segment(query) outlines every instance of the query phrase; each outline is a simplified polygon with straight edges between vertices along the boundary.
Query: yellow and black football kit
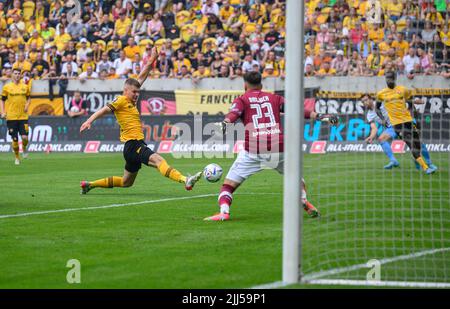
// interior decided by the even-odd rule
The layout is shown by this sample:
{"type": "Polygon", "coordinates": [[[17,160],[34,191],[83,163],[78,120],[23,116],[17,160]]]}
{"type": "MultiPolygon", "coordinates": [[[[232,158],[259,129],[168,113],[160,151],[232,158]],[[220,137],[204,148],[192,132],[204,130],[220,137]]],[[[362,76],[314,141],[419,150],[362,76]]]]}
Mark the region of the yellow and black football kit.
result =
{"type": "Polygon", "coordinates": [[[7,126],[8,132],[12,139],[12,146],[16,159],[19,160],[19,147],[18,134],[22,135],[22,146],[25,152],[28,142],[28,115],[25,111],[25,107],[30,95],[30,86],[20,81],[18,84],[11,82],[5,85],[2,90],[2,99],[5,103],[7,126]]]}
{"type": "Polygon", "coordinates": [[[154,153],[147,145],[144,141],[144,136],[139,112],[135,104],[125,96],[118,96],[113,102],[106,104],[114,114],[120,127],[120,141],[125,142],[123,153],[126,163],[125,168],[128,172],[133,173],[137,172],[141,167],[142,162],[148,166],[149,157],[154,153]]]}
{"type": "Polygon", "coordinates": [[[2,90],[2,100],[5,102],[6,116],[8,131],[14,141],[18,141],[18,134],[23,135],[28,135],[28,115],[25,111],[25,107],[28,99],[30,96],[30,89],[28,85],[22,82],[17,83],[12,82],[5,85],[2,90]]]}
{"type": "Polygon", "coordinates": [[[397,135],[410,147],[412,154],[415,159],[425,171],[429,168],[421,156],[421,149],[420,132],[413,120],[411,113],[407,106],[407,101],[410,100],[412,96],[410,91],[405,86],[397,86],[392,89],[390,88],[385,88],[378,92],[376,97],[377,101],[383,103],[389,117],[389,119],[397,135]]]}
{"type": "MultiPolygon", "coordinates": [[[[114,114],[120,127],[120,140],[125,143],[123,153],[124,158],[126,162],[125,166],[125,170],[131,173],[137,173],[143,164],[149,165],[149,159],[155,152],[150,149],[144,141],[144,136],[139,112],[134,102],[122,95],[117,97],[113,102],[106,104],[114,114]]],[[[93,188],[100,187],[104,188],[123,187],[129,186],[133,184],[124,184],[123,177],[117,176],[113,176],[96,180],[92,182],[82,182],[82,191],[84,194],[93,188]]],[[[186,176],[182,175],[179,171],[172,167],[162,158],[156,167],[162,175],[174,181],[181,183],[186,183],[186,176]]]]}

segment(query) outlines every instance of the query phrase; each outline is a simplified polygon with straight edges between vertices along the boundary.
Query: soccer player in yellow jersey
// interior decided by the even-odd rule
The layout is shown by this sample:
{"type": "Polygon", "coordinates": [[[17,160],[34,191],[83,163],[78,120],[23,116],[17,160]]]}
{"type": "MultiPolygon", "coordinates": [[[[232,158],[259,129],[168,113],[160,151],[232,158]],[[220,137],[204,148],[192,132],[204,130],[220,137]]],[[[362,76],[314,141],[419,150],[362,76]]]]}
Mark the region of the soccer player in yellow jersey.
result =
{"type": "MultiPolygon", "coordinates": [[[[415,160],[426,174],[431,174],[435,172],[437,168],[434,166],[428,166],[421,154],[421,149],[420,132],[413,120],[411,113],[408,109],[406,104],[411,98],[411,94],[409,90],[402,86],[396,86],[396,77],[394,72],[389,72],[385,74],[387,87],[378,92],[376,98],[378,102],[383,104],[388,114],[391,123],[398,136],[408,145],[415,160]]],[[[410,102],[413,108],[413,104],[423,104],[423,101],[419,99],[415,99],[414,102],[410,102]]]]}
{"type": "Polygon", "coordinates": [[[30,87],[21,80],[21,73],[20,69],[13,69],[12,77],[12,81],[3,87],[0,102],[0,113],[2,118],[6,118],[8,131],[12,139],[12,146],[15,156],[15,164],[20,165],[18,133],[22,137],[23,157],[26,158],[28,154],[26,150],[28,143],[28,116],[27,112],[30,102],[30,87]]]}
{"type": "Polygon", "coordinates": [[[136,103],[139,96],[139,90],[141,86],[145,81],[152,67],[153,62],[157,59],[158,55],[156,48],[153,48],[150,59],[139,75],[138,79],[128,78],[125,83],[123,94],[119,96],[112,102],[95,113],[80,126],[80,133],[90,128],[93,122],[97,119],[109,113],[113,112],[120,127],[120,140],[125,143],[123,154],[126,162],[123,177],[115,176],[108,177],[91,182],[87,181],[81,181],[81,193],[85,194],[94,188],[99,187],[105,188],[120,187],[128,187],[132,186],[134,182],[142,163],[149,166],[157,168],[162,175],[185,185],[186,190],[191,190],[196,182],[200,179],[202,172],[199,172],[192,176],[184,176],[179,171],[168,165],[166,161],[158,154],[153,152],[143,141],[144,137],[140,116],[136,103]]]}

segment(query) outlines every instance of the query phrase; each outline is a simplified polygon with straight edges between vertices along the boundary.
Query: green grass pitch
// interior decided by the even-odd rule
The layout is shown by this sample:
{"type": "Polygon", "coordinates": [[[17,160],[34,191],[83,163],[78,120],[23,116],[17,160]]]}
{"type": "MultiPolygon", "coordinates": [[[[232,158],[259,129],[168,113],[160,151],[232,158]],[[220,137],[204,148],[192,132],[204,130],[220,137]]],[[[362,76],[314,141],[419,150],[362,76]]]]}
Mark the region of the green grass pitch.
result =
{"type": "MultiPolygon", "coordinates": [[[[154,169],[143,166],[133,188],[96,189],[83,197],[79,192],[79,180],[92,180],[114,175],[121,176],[124,164],[121,154],[30,154],[30,158],[15,167],[12,154],[0,154],[0,288],[245,288],[281,280],[282,238],[282,177],[273,171],[264,171],[252,177],[237,191],[232,208],[232,220],[228,222],[204,222],[203,218],[217,212],[217,195],[221,183],[212,184],[202,181],[189,193],[182,186],[164,178],[154,169]],[[68,284],[66,262],[77,258],[81,264],[81,284],[68,284]],[[13,217],[3,217],[9,215],[63,209],[71,211],[13,217]],[[128,206],[75,211],[81,208],[136,203],[128,206]]],[[[303,262],[305,273],[364,263],[371,258],[381,259],[423,250],[450,247],[450,217],[449,154],[431,153],[439,172],[429,177],[416,171],[408,154],[398,156],[402,168],[384,172],[382,167],[387,161],[382,154],[342,154],[306,155],[304,172],[308,187],[309,199],[323,212],[320,220],[310,219],[304,213],[303,262]]],[[[438,281],[450,282],[450,256],[447,252],[382,265],[382,280],[438,281]]],[[[227,173],[233,159],[177,159],[167,156],[168,163],[185,173],[192,173],[212,162],[220,164],[227,173]]],[[[365,279],[366,268],[339,274],[333,278],[365,279]]]]}

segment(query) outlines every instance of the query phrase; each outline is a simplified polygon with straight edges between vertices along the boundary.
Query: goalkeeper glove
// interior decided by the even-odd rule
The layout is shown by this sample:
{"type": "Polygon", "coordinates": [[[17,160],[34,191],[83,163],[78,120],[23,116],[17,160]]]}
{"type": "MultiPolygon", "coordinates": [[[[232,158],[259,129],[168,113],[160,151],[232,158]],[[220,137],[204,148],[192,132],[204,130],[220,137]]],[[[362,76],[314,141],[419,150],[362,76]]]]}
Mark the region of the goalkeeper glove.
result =
{"type": "Polygon", "coordinates": [[[335,115],[327,114],[318,114],[318,119],[321,121],[328,122],[333,125],[335,125],[339,122],[339,118],[335,115]]]}
{"type": "Polygon", "coordinates": [[[228,122],[223,121],[221,122],[216,122],[215,124],[219,129],[219,130],[222,134],[223,135],[227,134],[226,133],[227,127],[228,122]]]}

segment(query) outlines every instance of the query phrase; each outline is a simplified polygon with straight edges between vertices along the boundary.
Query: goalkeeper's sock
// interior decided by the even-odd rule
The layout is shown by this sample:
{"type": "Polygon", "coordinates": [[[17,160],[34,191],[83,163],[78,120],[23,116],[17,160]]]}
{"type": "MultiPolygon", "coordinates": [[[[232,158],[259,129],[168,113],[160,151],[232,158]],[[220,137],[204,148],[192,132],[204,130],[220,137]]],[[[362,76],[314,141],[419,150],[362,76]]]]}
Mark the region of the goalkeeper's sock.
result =
{"type": "Polygon", "coordinates": [[[181,183],[185,183],[186,181],[186,176],[182,175],[179,171],[169,166],[165,160],[163,160],[158,166],[157,168],[162,175],[174,181],[181,183]]]}
{"type": "Polygon", "coordinates": [[[14,152],[16,160],[17,159],[19,159],[19,142],[17,141],[12,141],[12,148],[14,152]]]}
{"type": "Polygon", "coordinates": [[[111,176],[113,177],[109,177],[97,180],[89,183],[89,186],[92,188],[98,187],[107,188],[119,187],[123,187],[123,178],[118,176],[111,176]]]}
{"type": "Polygon", "coordinates": [[[416,163],[417,161],[422,168],[424,172],[425,171],[429,168],[428,166],[422,157],[418,157],[416,160],[416,163]]]}
{"type": "Polygon", "coordinates": [[[427,165],[431,165],[432,164],[429,152],[428,151],[425,144],[423,142],[421,145],[421,154],[427,164],[427,165]]]}
{"type": "Polygon", "coordinates": [[[380,142],[381,148],[382,146],[383,151],[387,157],[388,157],[391,162],[397,162],[397,161],[393,154],[390,143],[386,141],[385,141],[381,143],[380,142]]]}
{"type": "Polygon", "coordinates": [[[230,207],[232,203],[233,197],[232,193],[234,192],[235,188],[230,185],[224,184],[221,188],[220,195],[219,193],[218,201],[220,209],[220,213],[227,213],[227,215],[230,211],[230,207]]]}

